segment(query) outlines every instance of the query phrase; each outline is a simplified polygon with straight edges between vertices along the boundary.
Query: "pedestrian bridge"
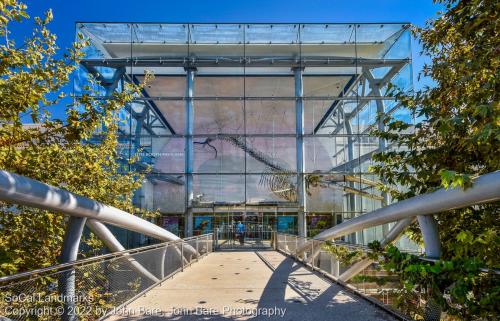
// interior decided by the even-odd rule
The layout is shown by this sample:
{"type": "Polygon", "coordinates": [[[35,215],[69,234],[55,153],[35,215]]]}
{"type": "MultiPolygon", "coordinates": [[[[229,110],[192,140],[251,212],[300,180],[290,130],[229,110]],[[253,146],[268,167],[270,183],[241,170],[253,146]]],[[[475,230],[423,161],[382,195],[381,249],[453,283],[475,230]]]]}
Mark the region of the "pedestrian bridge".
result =
{"type": "MultiPolygon", "coordinates": [[[[314,239],[273,232],[269,246],[256,249],[247,246],[223,248],[220,244],[228,244],[213,234],[208,234],[182,239],[152,223],[120,210],[52,186],[0,170],[0,200],[15,204],[39,208],[70,215],[59,265],[0,278],[0,320],[273,320],[383,320],[406,319],[400,312],[394,309],[402,285],[398,278],[379,269],[372,256],[362,255],[351,261],[339,260],[338,250],[365,253],[370,250],[358,245],[340,243],[339,238],[363,229],[393,222],[395,223],[379,242],[383,246],[396,240],[408,225],[417,220],[423,236],[426,256],[421,258],[431,263],[440,256],[440,243],[434,216],[447,210],[500,200],[500,171],[477,177],[470,189],[443,189],[396,203],[341,223],[316,235],[314,239]],[[106,225],[112,225],[144,234],[160,241],[158,244],[126,251],[106,225]],[[77,261],[80,238],[85,225],[104,243],[110,253],[77,261]]],[[[439,320],[440,309],[425,300],[425,293],[415,292],[412,306],[398,308],[422,308],[425,320],[439,320]]]]}
{"type": "Polygon", "coordinates": [[[107,320],[197,320],[203,318],[207,320],[341,320],[395,320],[394,316],[374,305],[348,289],[315,272],[293,259],[273,250],[239,250],[231,251],[225,250],[212,253],[181,273],[177,274],[114,312],[107,320]]]}

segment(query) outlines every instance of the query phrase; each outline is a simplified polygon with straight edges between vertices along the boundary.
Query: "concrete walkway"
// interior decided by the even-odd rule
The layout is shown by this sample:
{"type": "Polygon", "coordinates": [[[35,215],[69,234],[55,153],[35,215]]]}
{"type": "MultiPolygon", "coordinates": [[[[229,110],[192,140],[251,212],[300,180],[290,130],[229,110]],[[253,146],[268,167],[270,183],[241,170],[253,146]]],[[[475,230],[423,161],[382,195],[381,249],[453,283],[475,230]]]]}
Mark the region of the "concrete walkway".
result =
{"type": "Polygon", "coordinates": [[[214,252],[177,275],[151,290],[121,310],[107,320],[229,320],[296,320],[303,321],[312,320],[316,321],[331,320],[347,321],[352,320],[374,321],[383,320],[395,320],[392,316],[345,290],[340,286],[329,281],[276,251],[262,251],[228,251],[214,252]]]}

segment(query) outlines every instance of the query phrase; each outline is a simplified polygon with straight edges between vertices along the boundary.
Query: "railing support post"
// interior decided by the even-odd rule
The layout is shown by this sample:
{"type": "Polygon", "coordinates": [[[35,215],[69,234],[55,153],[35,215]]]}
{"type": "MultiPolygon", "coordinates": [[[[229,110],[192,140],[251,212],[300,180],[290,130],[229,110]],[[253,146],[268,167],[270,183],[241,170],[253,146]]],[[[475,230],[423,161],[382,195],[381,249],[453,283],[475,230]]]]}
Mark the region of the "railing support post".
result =
{"type": "MultiPolygon", "coordinates": [[[[432,215],[418,215],[417,218],[424,241],[425,251],[426,257],[437,259],[441,258],[441,244],[438,231],[438,227],[437,223],[435,219],[432,215]]],[[[425,306],[424,319],[427,321],[440,320],[441,311],[441,307],[437,303],[433,301],[428,301],[425,306]]]]}
{"type": "Polygon", "coordinates": [[[315,243],[314,239],[311,239],[311,265],[314,272],[315,268],[315,264],[314,261],[315,259],[314,252],[315,254],[314,249],[314,241],[315,243]]]}
{"type": "Polygon", "coordinates": [[[184,242],[183,240],[179,241],[181,242],[181,271],[184,271],[184,245],[183,247],[184,242]]]}
{"type": "MultiPolygon", "coordinates": [[[[60,260],[61,263],[68,263],[77,260],[78,251],[81,237],[86,222],[86,218],[76,217],[70,217],[65,234],[60,260]]],[[[59,290],[61,295],[64,300],[64,309],[61,318],[64,321],[70,321],[77,320],[77,317],[74,312],[76,293],[75,283],[76,281],[75,269],[71,267],[71,269],[62,273],[59,282],[59,290]]]]}
{"type": "MultiPolygon", "coordinates": [[[[165,263],[167,250],[169,245],[167,243],[164,248],[162,252],[162,256],[160,264],[161,274],[161,280],[163,280],[165,276],[165,263]]],[[[181,259],[182,261],[182,258],[181,259]]]]}

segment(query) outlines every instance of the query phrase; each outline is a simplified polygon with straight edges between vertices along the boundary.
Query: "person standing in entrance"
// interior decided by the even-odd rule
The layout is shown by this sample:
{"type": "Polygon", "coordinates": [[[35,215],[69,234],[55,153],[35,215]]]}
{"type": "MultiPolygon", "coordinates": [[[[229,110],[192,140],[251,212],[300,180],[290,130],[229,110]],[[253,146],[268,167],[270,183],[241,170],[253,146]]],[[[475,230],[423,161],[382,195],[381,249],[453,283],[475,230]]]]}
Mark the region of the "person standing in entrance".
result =
{"type": "Polygon", "coordinates": [[[239,221],[236,227],[236,233],[240,243],[240,245],[244,245],[245,227],[242,223],[243,222],[239,221]]]}

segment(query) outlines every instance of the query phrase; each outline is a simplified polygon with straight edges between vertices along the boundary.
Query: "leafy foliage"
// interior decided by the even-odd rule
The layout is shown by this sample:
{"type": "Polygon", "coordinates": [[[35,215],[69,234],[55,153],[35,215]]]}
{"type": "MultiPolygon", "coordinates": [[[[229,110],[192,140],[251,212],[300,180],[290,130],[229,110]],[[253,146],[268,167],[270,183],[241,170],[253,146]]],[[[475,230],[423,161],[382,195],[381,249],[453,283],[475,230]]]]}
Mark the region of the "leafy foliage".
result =
{"type": "Polygon", "coordinates": [[[350,248],[346,246],[340,245],[330,241],[326,241],[326,242],[322,244],[322,249],[330,253],[336,257],[342,264],[347,266],[350,265],[364,257],[363,251],[350,248]]]}
{"type": "MultiPolygon", "coordinates": [[[[398,308],[405,309],[409,306],[410,301],[415,301],[416,296],[421,300],[427,301],[432,300],[445,308],[447,313],[468,320],[482,319],[489,320],[495,319],[500,313],[499,306],[494,303],[500,301],[500,278],[492,272],[482,269],[483,263],[476,258],[465,257],[458,259],[447,260],[427,261],[408,253],[401,253],[394,245],[388,245],[384,252],[379,252],[382,258],[381,263],[385,270],[398,275],[401,283],[399,297],[398,308]]],[[[411,309],[410,313],[412,317],[421,316],[425,313],[420,309],[411,309]]]]}
{"type": "MultiPolygon", "coordinates": [[[[499,32],[499,6],[497,2],[476,0],[468,1],[437,0],[447,8],[436,20],[428,22],[424,28],[415,28],[415,33],[420,37],[424,54],[432,57],[432,64],[424,66],[423,74],[435,81],[435,86],[421,90],[413,95],[404,95],[393,88],[396,96],[417,118],[424,120],[414,125],[388,117],[384,118],[388,131],[375,131],[375,135],[396,144],[401,149],[377,154],[374,158],[380,163],[370,169],[376,173],[389,185],[383,189],[398,201],[417,195],[433,191],[441,187],[450,188],[467,188],[471,186],[473,177],[495,171],[500,170],[500,109],[498,96],[499,88],[500,41],[499,32]]],[[[413,261],[391,249],[389,268],[401,273],[409,287],[422,287],[431,291],[434,299],[446,310],[464,319],[491,317],[491,298],[498,298],[498,287],[490,282],[486,275],[479,272],[478,267],[496,268],[500,266],[498,254],[500,250],[499,223],[499,202],[440,213],[436,216],[443,250],[443,263],[432,265],[413,261]],[[448,301],[441,299],[447,288],[453,301],[468,309],[457,309],[448,301]]],[[[415,225],[412,230],[413,235],[420,236],[415,225]]]]}
{"type": "MultiPolygon", "coordinates": [[[[8,38],[10,25],[28,19],[27,6],[15,0],[0,0],[0,37],[4,38],[0,44],[0,168],[44,182],[139,215],[155,215],[135,209],[132,203],[133,192],[141,186],[143,176],[136,173],[124,173],[118,150],[116,113],[140,91],[141,86],[129,85],[121,92],[115,92],[109,100],[98,100],[87,94],[73,100],[63,92],[83,55],[82,50],[87,44],[83,39],[77,42],[62,55],[58,55],[56,36],[49,31],[48,26],[52,18],[52,12],[48,11],[43,18],[34,18],[35,26],[31,35],[21,45],[8,38]],[[106,127],[106,135],[103,140],[96,143],[89,140],[104,123],[106,127]],[[63,108],[63,119],[54,118],[51,111],[63,108]],[[23,121],[28,116],[36,126],[24,126],[23,121]]],[[[0,275],[10,274],[54,264],[60,252],[66,221],[61,214],[35,209],[0,203],[0,275]]]]}

